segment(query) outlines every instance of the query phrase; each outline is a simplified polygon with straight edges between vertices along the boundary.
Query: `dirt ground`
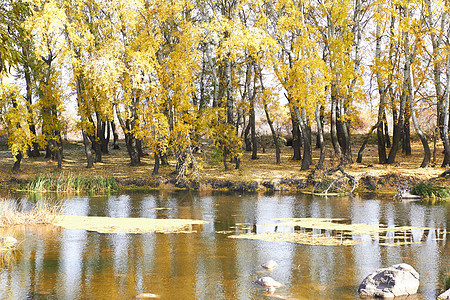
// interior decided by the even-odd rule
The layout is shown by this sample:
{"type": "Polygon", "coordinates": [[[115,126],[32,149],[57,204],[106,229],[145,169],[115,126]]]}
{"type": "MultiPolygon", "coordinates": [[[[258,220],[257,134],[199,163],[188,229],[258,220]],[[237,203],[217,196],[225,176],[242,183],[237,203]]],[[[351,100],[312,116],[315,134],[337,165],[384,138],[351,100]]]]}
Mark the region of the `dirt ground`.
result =
{"type": "MultiPolygon", "coordinates": [[[[300,180],[306,180],[311,171],[300,171],[301,161],[292,161],[293,149],[282,145],[281,164],[276,166],[274,149],[267,149],[265,153],[259,152],[257,160],[252,160],[250,152],[245,152],[242,157],[240,169],[234,169],[234,164],[229,163],[230,170],[225,171],[220,159],[215,158],[212,150],[196,154],[200,168],[196,180],[217,180],[261,183],[268,180],[274,180],[288,178],[300,180]]],[[[135,167],[129,166],[129,160],[124,143],[120,143],[120,150],[110,150],[109,154],[103,155],[103,162],[95,164],[95,168],[87,169],[82,142],[66,142],[64,148],[64,157],[61,171],[65,174],[79,174],[93,176],[113,177],[120,181],[132,180],[145,182],[159,179],[163,181],[168,178],[174,177],[175,161],[169,161],[170,165],[161,167],[159,176],[152,176],[153,164],[153,156],[146,156],[141,159],[142,165],[135,167]]],[[[405,156],[399,151],[396,158],[396,163],[391,165],[378,165],[377,148],[375,144],[369,144],[365,150],[362,163],[354,163],[345,167],[347,173],[354,176],[372,176],[376,178],[391,174],[414,177],[424,181],[436,178],[446,170],[440,167],[443,158],[442,145],[438,143],[436,164],[426,168],[419,168],[423,157],[422,145],[418,142],[412,142],[412,156],[405,156]]],[[[0,146],[0,184],[6,186],[31,179],[39,175],[59,175],[56,162],[46,159],[42,156],[37,158],[26,158],[21,162],[21,172],[13,172],[12,168],[14,161],[5,144],[0,146]]],[[[337,165],[337,160],[333,159],[332,146],[327,144],[325,167],[329,168],[337,165]]],[[[356,137],[352,148],[354,162],[360,146],[361,137],[356,137]]],[[[318,160],[319,155],[318,150],[314,149],[312,170],[318,160]]],[[[443,184],[448,184],[448,180],[444,180],[443,184]]],[[[430,144],[432,151],[434,145],[430,144]]]]}

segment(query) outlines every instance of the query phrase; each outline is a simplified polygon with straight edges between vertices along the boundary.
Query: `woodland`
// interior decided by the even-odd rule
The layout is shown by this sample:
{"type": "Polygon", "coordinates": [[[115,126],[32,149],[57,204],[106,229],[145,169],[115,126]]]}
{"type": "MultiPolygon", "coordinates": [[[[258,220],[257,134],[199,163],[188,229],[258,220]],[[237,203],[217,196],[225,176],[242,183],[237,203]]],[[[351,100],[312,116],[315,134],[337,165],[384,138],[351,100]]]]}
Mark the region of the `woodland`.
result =
{"type": "Polygon", "coordinates": [[[188,168],[198,168],[198,159],[194,154],[207,141],[219,152],[224,168],[239,167],[244,150],[255,160],[258,156],[256,111],[261,111],[268,125],[277,165],[281,162],[281,134],[273,124],[283,110],[288,117],[292,137],[293,157],[302,169],[323,168],[327,153],[332,153],[334,161],[344,165],[362,161],[365,147],[376,131],[378,165],[395,164],[399,152],[411,155],[411,135],[416,134],[423,148],[423,157],[416,167],[429,167],[432,158],[431,135],[423,129],[426,114],[444,154],[438,165],[450,167],[449,115],[450,71],[450,22],[448,1],[416,0],[305,0],[213,0],[0,0],[0,121],[14,159],[14,170],[19,172],[22,159],[43,155],[56,161],[59,170],[63,163],[62,137],[67,128],[67,106],[72,100],[77,106],[70,114],[76,121],[73,130],[81,133],[87,168],[93,168],[123,136],[130,166],[139,166],[144,147],[152,155],[154,176],[170,157],[176,161],[175,174],[184,175],[188,168]],[[357,145],[353,142],[355,124],[360,123],[361,111],[376,102],[364,139],[357,145]],[[319,156],[313,166],[313,150],[319,156]]]}

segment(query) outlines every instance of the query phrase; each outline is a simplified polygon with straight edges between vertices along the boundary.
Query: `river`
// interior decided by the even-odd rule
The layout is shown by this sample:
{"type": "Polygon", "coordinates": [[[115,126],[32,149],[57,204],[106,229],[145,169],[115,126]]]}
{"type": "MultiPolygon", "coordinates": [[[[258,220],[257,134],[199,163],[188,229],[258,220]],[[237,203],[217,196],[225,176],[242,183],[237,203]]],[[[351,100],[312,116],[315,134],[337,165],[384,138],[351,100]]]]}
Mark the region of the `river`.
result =
{"type": "MultiPolygon", "coordinates": [[[[374,196],[354,197],[318,197],[307,195],[211,193],[204,194],[184,191],[170,192],[155,192],[146,193],[121,193],[116,195],[96,197],[78,196],[64,199],[62,203],[66,214],[89,216],[202,219],[210,223],[193,227],[194,233],[108,234],[49,226],[21,227],[8,229],[20,242],[18,249],[0,271],[0,299],[132,299],[142,293],[152,293],[163,299],[293,299],[359,299],[357,291],[360,282],[375,269],[403,262],[412,265],[420,274],[419,294],[415,299],[435,299],[440,285],[450,270],[450,248],[446,240],[450,217],[450,204],[427,205],[417,202],[395,202],[391,199],[381,199],[374,196]],[[274,218],[344,218],[353,224],[365,223],[374,225],[430,227],[435,229],[413,231],[410,240],[421,243],[396,246],[384,246],[380,236],[353,236],[364,243],[352,246],[324,246],[227,238],[230,233],[237,234],[251,232],[259,233],[277,230],[292,230],[288,228],[275,228],[274,218]],[[272,296],[267,296],[265,290],[253,283],[261,276],[270,276],[283,284],[272,296]],[[279,264],[273,271],[263,270],[260,265],[271,258],[279,264]]],[[[28,196],[11,196],[12,201],[19,202],[24,206],[31,206],[32,202],[28,196]]]]}

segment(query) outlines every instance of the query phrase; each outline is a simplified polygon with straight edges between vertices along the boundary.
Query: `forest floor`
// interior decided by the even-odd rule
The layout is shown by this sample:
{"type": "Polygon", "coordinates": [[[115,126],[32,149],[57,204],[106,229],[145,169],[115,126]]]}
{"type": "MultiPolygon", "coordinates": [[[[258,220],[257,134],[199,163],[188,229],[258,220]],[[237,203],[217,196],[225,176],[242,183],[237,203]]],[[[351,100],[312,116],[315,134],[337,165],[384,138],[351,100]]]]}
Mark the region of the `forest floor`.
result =
{"type": "MultiPolygon", "coordinates": [[[[316,148],[313,152],[313,166],[307,171],[300,171],[301,161],[292,160],[293,151],[291,147],[282,146],[281,153],[281,165],[275,165],[275,150],[271,148],[266,149],[265,153],[259,152],[256,160],[251,160],[251,153],[245,152],[241,159],[241,165],[239,169],[235,169],[233,163],[228,163],[230,170],[225,170],[219,155],[210,149],[196,155],[199,162],[199,170],[197,175],[189,174],[187,178],[199,182],[204,182],[196,189],[216,189],[230,187],[229,182],[240,183],[256,183],[260,188],[265,182],[284,181],[306,182],[318,160],[319,154],[316,148]],[[223,184],[213,184],[219,181],[223,184]]],[[[134,167],[129,166],[129,159],[124,142],[120,143],[120,150],[111,150],[109,154],[103,155],[103,162],[95,164],[94,168],[87,170],[85,157],[82,142],[66,142],[64,146],[64,157],[62,166],[62,174],[89,176],[114,177],[120,185],[132,188],[155,188],[166,189],[177,188],[174,172],[176,161],[169,161],[169,166],[161,166],[159,176],[152,176],[153,166],[153,156],[146,156],[141,159],[142,165],[134,167]]],[[[432,181],[442,186],[450,186],[450,178],[438,178],[446,170],[440,167],[443,159],[442,145],[438,143],[436,164],[426,168],[419,168],[423,157],[423,150],[421,144],[417,141],[412,141],[412,156],[406,156],[398,151],[395,164],[387,165],[378,165],[377,146],[373,142],[366,147],[362,163],[355,163],[348,165],[344,168],[346,173],[357,178],[364,178],[374,182],[369,190],[395,191],[398,185],[403,181],[415,183],[422,181],[432,181]]],[[[37,158],[27,158],[22,161],[20,172],[13,172],[12,168],[14,161],[4,142],[0,147],[0,186],[11,187],[42,175],[59,176],[61,172],[57,170],[56,162],[46,159],[42,156],[37,158]]],[[[338,161],[334,159],[331,145],[327,145],[325,168],[337,167],[338,161]]],[[[362,136],[354,136],[352,148],[354,162],[361,143],[362,136]]],[[[243,190],[254,189],[254,185],[235,188],[235,190],[243,190]]],[[[316,172],[315,176],[319,176],[320,172],[316,172]]]]}

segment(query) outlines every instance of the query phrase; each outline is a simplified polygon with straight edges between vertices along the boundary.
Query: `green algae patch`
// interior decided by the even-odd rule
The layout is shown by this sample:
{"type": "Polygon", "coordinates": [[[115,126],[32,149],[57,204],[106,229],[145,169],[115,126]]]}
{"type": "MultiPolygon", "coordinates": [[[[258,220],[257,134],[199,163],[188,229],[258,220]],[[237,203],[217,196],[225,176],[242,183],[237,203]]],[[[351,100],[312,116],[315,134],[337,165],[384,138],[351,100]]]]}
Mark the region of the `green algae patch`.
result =
{"type": "Polygon", "coordinates": [[[101,233],[184,233],[194,232],[192,229],[192,225],[202,225],[209,222],[203,220],[181,219],[161,219],[139,218],[119,218],[84,216],[61,215],[56,217],[53,225],[69,229],[79,229],[91,231],[95,231],[101,233]]]}
{"type": "Polygon", "coordinates": [[[239,239],[245,239],[258,240],[270,242],[282,242],[295,243],[305,245],[314,245],[337,246],[350,246],[362,243],[355,240],[336,237],[323,235],[324,234],[315,234],[307,232],[296,232],[292,233],[286,232],[267,232],[265,233],[257,234],[251,233],[238,235],[234,235],[228,236],[228,238],[239,239]]]}

